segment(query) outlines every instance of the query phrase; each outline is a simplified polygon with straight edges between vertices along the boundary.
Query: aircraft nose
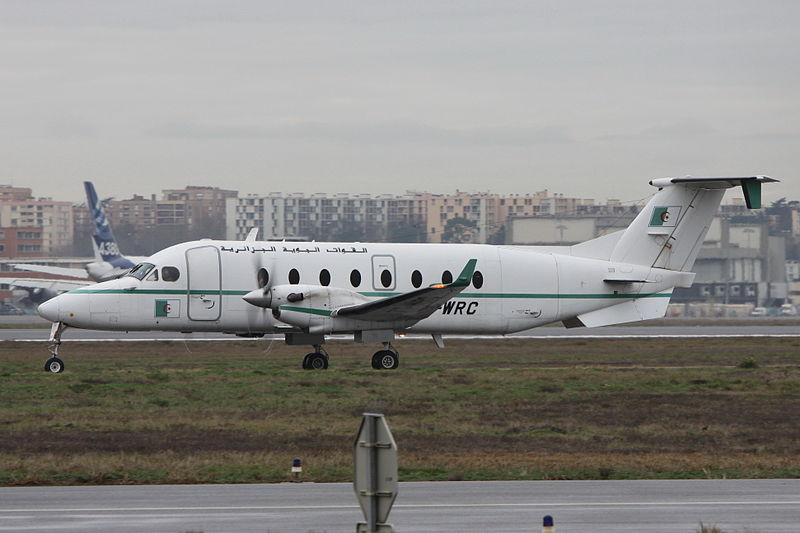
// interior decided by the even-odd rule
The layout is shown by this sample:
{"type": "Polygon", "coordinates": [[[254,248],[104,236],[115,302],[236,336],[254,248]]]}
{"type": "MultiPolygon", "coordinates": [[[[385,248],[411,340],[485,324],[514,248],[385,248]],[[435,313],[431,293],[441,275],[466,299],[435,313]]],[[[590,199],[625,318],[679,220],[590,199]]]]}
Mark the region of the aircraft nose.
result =
{"type": "Polygon", "coordinates": [[[37,313],[43,318],[52,322],[59,322],[60,298],[61,297],[57,296],[46,301],[40,304],[37,309],[37,313]]]}

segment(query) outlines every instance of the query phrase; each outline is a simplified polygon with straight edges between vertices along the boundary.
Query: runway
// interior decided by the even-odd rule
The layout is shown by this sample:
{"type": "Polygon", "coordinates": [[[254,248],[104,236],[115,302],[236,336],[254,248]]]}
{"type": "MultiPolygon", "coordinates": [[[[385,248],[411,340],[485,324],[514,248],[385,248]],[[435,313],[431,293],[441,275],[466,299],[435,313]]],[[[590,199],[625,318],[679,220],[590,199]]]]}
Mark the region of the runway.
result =
{"type": "MultiPolygon", "coordinates": [[[[797,532],[800,521],[800,480],[671,480],[667,481],[573,481],[400,483],[399,495],[389,518],[398,533],[428,532],[453,533],[495,531],[528,533],[540,531],[542,515],[553,515],[558,533],[671,533],[696,531],[700,523],[715,524],[727,532],[751,531],[760,533],[797,532]]],[[[271,532],[292,533],[351,532],[362,517],[350,484],[293,484],[52,487],[0,488],[0,531],[60,532],[69,533],[100,531],[131,532],[271,532]]]]}
{"type": "MultiPolygon", "coordinates": [[[[700,322],[696,325],[662,325],[610,326],[595,328],[568,328],[547,326],[508,335],[507,337],[551,339],[571,338],[576,339],[609,338],[685,338],[708,337],[734,338],[741,337],[800,337],[800,327],[794,322],[783,325],[761,325],[756,321],[751,325],[729,325],[700,322]]],[[[133,331],[129,332],[67,329],[62,338],[64,342],[77,341],[140,341],[163,340],[194,341],[218,341],[253,340],[253,338],[244,338],[229,334],[198,332],[189,334],[176,332],[133,331]]],[[[0,341],[47,341],[49,334],[49,328],[8,328],[0,330],[0,341]]],[[[445,335],[445,339],[450,338],[505,338],[502,336],[484,336],[445,335]]],[[[430,335],[407,335],[406,339],[430,340],[430,335]]],[[[341,336],[331,335],[328,340],[352,340],[352,336],[341,336]]],[[[283,339],[283,335],[265,335],[264,339],[283,339]]]]}

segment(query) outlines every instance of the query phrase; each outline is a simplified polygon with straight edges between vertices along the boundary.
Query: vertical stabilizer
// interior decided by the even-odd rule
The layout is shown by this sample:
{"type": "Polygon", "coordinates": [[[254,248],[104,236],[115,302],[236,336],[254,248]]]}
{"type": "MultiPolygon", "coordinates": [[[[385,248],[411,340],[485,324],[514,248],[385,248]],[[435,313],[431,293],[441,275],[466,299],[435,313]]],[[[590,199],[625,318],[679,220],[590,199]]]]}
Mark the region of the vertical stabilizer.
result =
{"type": "Polygon", "coordinates": [[[92,216],[93,224],[93,243],[96,259],[99,261],[105,261],[110,263],[120,258],[119,248],[101,203],[96,192],[92,182],[85,181],[84,185],[89,209],[92,216]]]}
{"type": "Polygon", "coordinates": [[[778,181],[764,176],[735,178],[667,178],[652,180],[650,184],[660,188],[622,235],[613,250],[610,261],[628,263],[686,272],[691,269],[726,189],[741,185],[749,208],[760,207],[760,189],[762,183],[778,181]]]}

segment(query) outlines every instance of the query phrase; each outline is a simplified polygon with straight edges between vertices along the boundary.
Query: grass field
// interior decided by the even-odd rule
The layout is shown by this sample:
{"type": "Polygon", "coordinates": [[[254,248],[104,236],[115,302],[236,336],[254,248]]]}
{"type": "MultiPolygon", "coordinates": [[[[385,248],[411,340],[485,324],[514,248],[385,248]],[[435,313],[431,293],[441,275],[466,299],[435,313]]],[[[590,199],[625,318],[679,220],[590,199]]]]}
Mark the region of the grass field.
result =
{"type": "Polygon", "coordinates": [[[429,342],[410,340],[397,342],[402,366],[396,371],[374,371],[368,361],[375,347],[342,342],[330,343],[331,369],[321,372],[300,370],[303,347],[288,347],[277,341],[108,343],[64,343],[62,353],[68,371],[53,376],[41,370],[47,351],[43,343],[0,343],[0,485],[46,484],[274,482],[288,480],[292,457],[303,458],[305,481],[351,481],[352,443],[363,411],[384,412],[400,448],[400,480],[785,477],[800,477],[800,339],[740,339],[556,340],[506,339],[502,340],[450,340],[442,351],[429,342]]]}

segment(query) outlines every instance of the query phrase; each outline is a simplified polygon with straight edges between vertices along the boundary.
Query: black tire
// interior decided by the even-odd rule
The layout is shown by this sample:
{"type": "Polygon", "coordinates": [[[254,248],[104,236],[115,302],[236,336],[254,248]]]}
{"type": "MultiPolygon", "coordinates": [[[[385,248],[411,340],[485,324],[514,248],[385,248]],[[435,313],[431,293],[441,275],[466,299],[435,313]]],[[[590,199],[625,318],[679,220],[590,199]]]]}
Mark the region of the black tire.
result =
{"type": "Polygon", "coordinates": [[[373,355],[372,362],[373,368],[383,370],[392,370],[398,368],[399,364],[399,357],[396,352],[389,350],[382,350],[377,352],[373,355]]]}
{"type": "Polygon", "coordinates": [[[322,354],[318,353],[312,353],[307,356],[307,369],[312,370],[323,370],[328,368],[328,358],[322,354]]]}
{"type": "Polygon", "coordinates": [[[306,370],[312,369],[309,365],[309,360],[311,356],[315,355],[315,353],[308,353],[304,358],[302,364],[302,368],[306,370]]]}
{"type": "Polygon", "coordinates": [[[61,359],[57,357],[52,357],[47,360],[44,366],[44,370],[53,373],[63,373],[65,365],[61,359]]]}

